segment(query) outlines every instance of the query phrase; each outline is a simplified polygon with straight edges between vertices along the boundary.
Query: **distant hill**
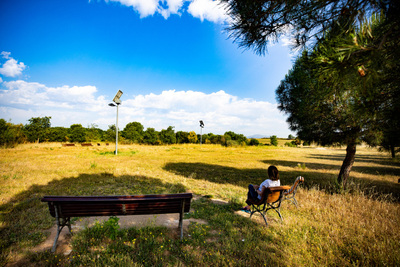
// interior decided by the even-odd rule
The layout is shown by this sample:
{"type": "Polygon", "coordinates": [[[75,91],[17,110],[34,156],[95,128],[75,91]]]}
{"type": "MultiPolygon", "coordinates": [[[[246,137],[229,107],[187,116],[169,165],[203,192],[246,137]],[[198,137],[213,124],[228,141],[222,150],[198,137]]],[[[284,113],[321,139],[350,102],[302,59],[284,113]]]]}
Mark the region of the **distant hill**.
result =
{"type": "Polygon", "coordinates": [[[248,136],[247,138],[251,139],[252,138],[258,139],[261,138],[269,138],[264,135],[259,134],[255,134],[255,135],[248,136]]]}

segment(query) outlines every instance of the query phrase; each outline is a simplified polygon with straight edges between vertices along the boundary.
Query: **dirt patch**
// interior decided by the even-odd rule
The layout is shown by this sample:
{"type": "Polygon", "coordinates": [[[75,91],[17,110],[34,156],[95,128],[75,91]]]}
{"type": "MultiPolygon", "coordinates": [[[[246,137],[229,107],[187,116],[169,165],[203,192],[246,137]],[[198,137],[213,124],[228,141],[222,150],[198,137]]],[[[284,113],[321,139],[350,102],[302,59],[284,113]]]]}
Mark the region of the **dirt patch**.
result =
{"type": "MultiPolygon", "coordinates": [[[[118,216],[120,228],[140,227],[151,226],[164,226],[173,229],[178,229],[179,223],[179,214],[161,214],[157,215],[140,215],[122,216],[118,216]]],[[[66,255],[70,254],[72,250],[70,243],[71,236],[67,227],[64,227],[60,234],[57,242],[56,253],[62,253],[66,255]]],[[[86,217],[78,220],[71,226],[72,230],[72,234],[94,225],[97,222],[105,222],[110,217],[86,217]]],[[[46,241],[31,250],[37,252],[48,250],[52,248],[57,231],[57,226],[55,225],[50,230],[50,236],[46,240],[46,241]]],[[[184,234],[188,232],[188,227],[191,221],[202,224],[206,224],[208,222],[198,219],[188,219],[183,221],[183,228],[184,234]]]]}

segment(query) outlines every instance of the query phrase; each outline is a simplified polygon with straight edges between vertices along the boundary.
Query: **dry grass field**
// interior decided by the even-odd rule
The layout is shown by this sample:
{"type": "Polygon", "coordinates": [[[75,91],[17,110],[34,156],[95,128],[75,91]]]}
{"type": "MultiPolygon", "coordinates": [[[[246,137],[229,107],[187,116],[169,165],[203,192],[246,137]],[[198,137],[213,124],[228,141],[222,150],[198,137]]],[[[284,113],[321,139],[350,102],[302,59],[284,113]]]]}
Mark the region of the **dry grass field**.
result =
{"type": "Polygon", "coordinates": [[[250,265],[313,266],[327,265],[342,266],[400,266],[400,163],[398,159],[390,159],[388,155],[365,147],[359,147],[357,153],[348,190],[338,193],[335,181],[345,154],[345,148],[321,148],[315,147],[293,148],[264,146],[254,147],[224,147],[217,145],[182,145],[164,146],[120,145],[118,157],[113,154],[114,146],[64,147],[57,143],[20,145],[14,149],[0,149],[0,265],[49,266],[176,266],[246,266],[250,265]],[[185,217],[203,220],[205,224],[191,223],[182,242],[168,229],[159,225],[142,228],[118,229],[112,218],[104,223],[77,233],[71,237],[72,251],[69,255],[53,254],[48,251],[35,252],[31,249],[45,241],[55,221],[49,214],[47,205],[39,200],[45,195],[124,195],[185,192],[192,191],[198,198],[192,201],[192,211],[185,217]],[[290,185],[298,175],[305,176],[305,183],[298,193],[299,209],[286,201],[282,206],[283,224],[273,212],[267,214],[269,223],[267,228],[258,215],[251,219],[238,215],[237,210],[244,205],[248,183],[261,183],[267,176],[266,170],[271,165],[276,165],[281,173],[281,184],[290,185]],[[228,201],[228,205],[219,205],[212,202],[212,198],[228,201]]]}

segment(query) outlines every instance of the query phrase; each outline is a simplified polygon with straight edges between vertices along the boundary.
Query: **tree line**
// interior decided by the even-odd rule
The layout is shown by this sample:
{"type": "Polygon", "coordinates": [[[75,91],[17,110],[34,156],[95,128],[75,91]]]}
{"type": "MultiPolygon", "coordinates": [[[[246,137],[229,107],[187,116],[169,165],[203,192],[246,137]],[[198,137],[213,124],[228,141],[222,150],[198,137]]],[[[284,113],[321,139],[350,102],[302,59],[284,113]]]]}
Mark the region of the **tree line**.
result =
{"type": "MultiPolygon", "coordinates": [[[[45,117],[32,117],[27,124],[14,124],[3,119],[0,119],[0,146],[7,147],[12,147],[21,143],[32,142],[69,142],[73,143],[96,142],[113,142],[116,138],[116,126],[111,124],[107,130],[102,130],[93,124],[85,128],[80,124],[72,124],[69,128],[63,127],[51,127],[51,117],[45,117]]],[[[238,134],[231,131],[227,131],[222,135],[217,135],[212,133],[204,134],[201,136],[192,131],[188,132],[182,131],[175,132],[173,125],[159,131],[150,127],[145,130],[143,126],[140,122],[129,122],[122,131],[118,130],[118,139],[120,143],[131,144],[144,144],[153,145],[174,144],[199,143],[201,138],[202,143],[207,144],[219,144],[224,146],[253,145],[259,145],[258,139],[249,139],[242,134],[238,134]]]]}

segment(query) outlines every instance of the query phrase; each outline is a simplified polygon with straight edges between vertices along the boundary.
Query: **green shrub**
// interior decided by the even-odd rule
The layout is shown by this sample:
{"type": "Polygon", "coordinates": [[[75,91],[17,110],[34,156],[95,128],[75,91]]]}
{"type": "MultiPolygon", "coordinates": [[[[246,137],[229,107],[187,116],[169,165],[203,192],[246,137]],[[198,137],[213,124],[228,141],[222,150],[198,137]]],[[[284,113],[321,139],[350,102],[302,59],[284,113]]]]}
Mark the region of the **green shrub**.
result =
{"type": "Polygon", "coordinates": [[[270,137],[270,141],[271,145],[276,146],[278,146],[278,142],[277,137],[278,136],[274,135],[270,137]]]}
{"type": "Polygon", "coordinates": [[[253,139],[250,139],[249,145],[252,146],[257,146],[261,143],[256,139],[252,138],[253,139]]]}

